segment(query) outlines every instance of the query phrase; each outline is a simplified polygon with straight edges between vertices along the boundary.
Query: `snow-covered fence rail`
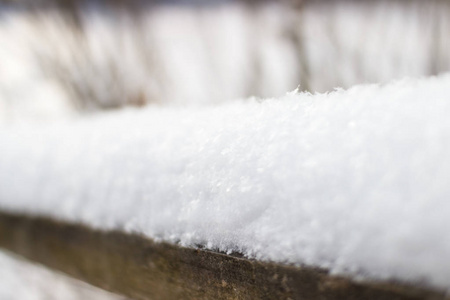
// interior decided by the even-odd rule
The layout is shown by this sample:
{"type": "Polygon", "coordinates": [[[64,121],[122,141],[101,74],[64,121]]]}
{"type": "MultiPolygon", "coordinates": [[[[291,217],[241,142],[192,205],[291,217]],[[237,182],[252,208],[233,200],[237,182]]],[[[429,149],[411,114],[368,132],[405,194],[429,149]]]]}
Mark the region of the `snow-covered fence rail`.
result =
{"type": "MultiPolygon", "coordinates": [[[[104,231],[117,230],[194,249],[199,248],[229,254],[238,253],[247,258],[299,266],[306,265],[328,270],[332,274],[370,282],[392,280],[443,291],[450,287],[450,244],[448,238],[450,207],[450,159],[450,74],[438,77],[405,80],[384,86],[374,85],[359,86],[326,94],[291,93],[280,99],[254,100],[230,103],[219,106],[188,107],[150,107],[139,110],[131,109],[73,121],[0,127],[0,208],[4,214],[22,214],[81,224],[104,231]]],[[[20,245],[22,231],[25,240],[35,235],[10,226],[7,220],[1,234],[3,240],[14,240],[13,245],[20,245]]],[[[54,234],[76,250],[78,242],[70,243],[70,230],[54,234]]],[[[39,227],[38,223],[30,222],[27,231],[39,227]]],[[[25,224],[19,218],[11,223],[25,224]]],[[[100,241],[102,234],[93,234],[100,241]]]]}

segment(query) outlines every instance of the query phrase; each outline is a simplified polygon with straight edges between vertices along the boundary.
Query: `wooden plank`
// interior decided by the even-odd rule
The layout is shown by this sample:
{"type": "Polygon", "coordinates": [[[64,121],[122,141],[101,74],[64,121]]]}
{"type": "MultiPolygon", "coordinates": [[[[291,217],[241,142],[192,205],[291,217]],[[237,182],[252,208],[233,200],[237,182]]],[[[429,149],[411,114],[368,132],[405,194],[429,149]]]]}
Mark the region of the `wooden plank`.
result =
{"type": "Polygon", "coordinates": [[[164,243],[156,243],[142,236],[115,231],[106,231],[94,230],[78,224],[68,224],[44,218],[10,214],[0,212],[0,246],[35,261],[107,290],[136,299],[341,299],[446,299],[444,293],[414,286],[408,286],[390,282],[382,283],[357,283],[345,278],[331,276],[324,270],[306,267],[302,268],[256,261],[209,251],[181,247],[164,243]]]}

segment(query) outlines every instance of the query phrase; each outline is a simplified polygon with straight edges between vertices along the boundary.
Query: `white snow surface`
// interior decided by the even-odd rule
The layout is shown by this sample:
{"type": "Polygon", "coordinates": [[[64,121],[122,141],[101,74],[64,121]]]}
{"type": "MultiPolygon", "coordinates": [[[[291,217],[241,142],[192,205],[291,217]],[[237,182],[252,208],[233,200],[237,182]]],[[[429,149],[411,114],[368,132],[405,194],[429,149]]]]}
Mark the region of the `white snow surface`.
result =
{"type": "Polygon", "coordinates": [[[279,99],[237,101],[217,106],[149,107],[139,110],[128,109],[66,122],[0,127],[0,210],[49,216],[59,219],[84,223],[96,228],[117,229],[141,233],[151,238],[193,247],[200,244],[208,248],[229,252],[238,251],[249,257],[284,263],[313,265],[328,268],[334,273],[363,278],[423,282],[444,289],[450,288],[450,155],[450,74],[423,79],[408,79],[385,85],[364,85],[325,94],[290,93],[279,99]]]}

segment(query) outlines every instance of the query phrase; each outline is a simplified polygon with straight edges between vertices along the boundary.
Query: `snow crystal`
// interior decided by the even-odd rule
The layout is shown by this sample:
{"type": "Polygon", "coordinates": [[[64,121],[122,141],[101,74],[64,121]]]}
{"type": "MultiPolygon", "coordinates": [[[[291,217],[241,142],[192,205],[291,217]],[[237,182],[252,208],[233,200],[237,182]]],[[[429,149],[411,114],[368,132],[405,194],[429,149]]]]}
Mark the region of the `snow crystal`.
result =
{"type": "Polygon", "coordinates": [[[424,280],[429,284],[443,288],[450,288],[450,201],[450,74],[419,80],[405,80],[383,86],[366,85],[324,94],[291,93],[282,98],[257,101],[239,101],[218,106],[185,107],[150,107],[140,110],[129,109],[74,121],[25,126],[0,127],[0,206],[2,210],[49,216],[59,219],[81,222],[97,228],[118,229],[142,233],[151,238],[193,246],[200,244],[212,249],[228,252],[237,250],[249,257],[286,263],[315,265],[328,268],[335,273],[375,279],[424,280]]]}

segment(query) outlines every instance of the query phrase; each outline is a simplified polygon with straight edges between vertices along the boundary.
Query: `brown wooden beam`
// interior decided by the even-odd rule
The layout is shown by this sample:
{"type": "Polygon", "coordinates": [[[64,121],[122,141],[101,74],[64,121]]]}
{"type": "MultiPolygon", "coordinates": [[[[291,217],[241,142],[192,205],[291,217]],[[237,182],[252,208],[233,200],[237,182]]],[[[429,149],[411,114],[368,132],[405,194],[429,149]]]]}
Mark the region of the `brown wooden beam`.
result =
{"type": "Polygon", "coordinates": [[[136,299],[322,299],[356,299],[446,299],[443,292],[389,282],[381,283],[359,283],[340,277],[330,276],[326,271],[315,268],[303,268],[256,261],[209,251],[181,247],[165,243],[156,243],[142,236],[115,231],[106,231],[94,230],[79,224],[69,224],[55,221],[45,218],[10,214],[0,212],[0,246],[35,261],[107,290],[136,299]]]}

